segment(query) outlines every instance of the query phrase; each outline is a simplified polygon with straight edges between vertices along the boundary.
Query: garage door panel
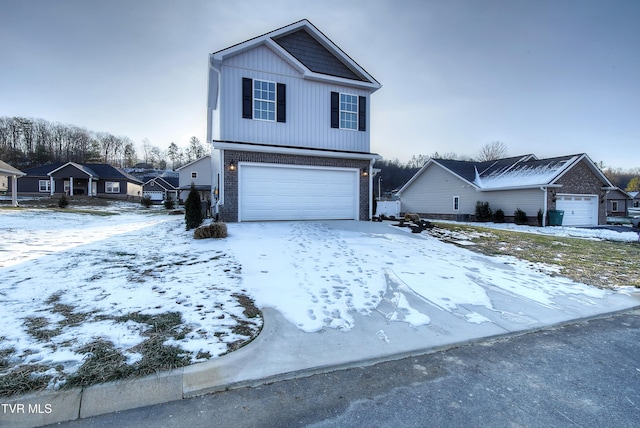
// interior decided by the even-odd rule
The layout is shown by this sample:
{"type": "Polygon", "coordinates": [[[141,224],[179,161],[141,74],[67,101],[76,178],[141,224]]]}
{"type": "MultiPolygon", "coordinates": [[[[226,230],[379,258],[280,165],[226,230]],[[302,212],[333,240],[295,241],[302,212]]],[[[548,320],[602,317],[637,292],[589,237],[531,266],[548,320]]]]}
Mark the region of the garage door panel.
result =
{"type": "Polygon", "coordinates": [[[562,224],[566,226],[573,226],[598,225],[598,209],[597,196],[589,195],[557,195],[556,209],[564,211],[563,221],[562,224]]]}
{"type": "Polygon", "coordinates": [[[271,165],[242,164],[239,169],[239,221],[276,220],[352,219],[358,219],[358,170],[354,169],[271,165]]]}

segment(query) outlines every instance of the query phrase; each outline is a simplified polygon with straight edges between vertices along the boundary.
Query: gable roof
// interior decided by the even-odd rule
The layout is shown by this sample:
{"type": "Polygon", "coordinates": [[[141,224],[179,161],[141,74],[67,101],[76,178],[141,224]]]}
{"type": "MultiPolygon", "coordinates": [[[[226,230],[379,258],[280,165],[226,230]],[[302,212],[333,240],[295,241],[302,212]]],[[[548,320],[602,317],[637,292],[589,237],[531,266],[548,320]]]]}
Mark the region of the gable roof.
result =
{"type": "Polygon", "coordinates": [[[144,182],[144,187],[151,183],[155,183],[159,186],[166,190],[176,190],[179,185],[178,181],[178,177],[166,177],[156,176],[158,177],[153,177],[149,179],[144,182]]]}
{"type": "Polygon", "coordinates": [[[25,175],[33,177],[46,177],[65,167],[70,165],[82,171],[93,178],[98,179],[124,179],[130,182],[138,184],[142,184],[142,181],[131,175],[109,164],[82,164],[71,162],[61,163],[56,163],[48,164],[25,170],[25,175]]]}
{"type": "Polygon", "coordinates": [[[193,161],[186,164],[176,169],[175,171],[179,171],[190,166],[208,159],[210,160],[211,156],[210,155],[206,155],[193,161]]]}
{"type": "Polygon", "coordinates": [[[0,161],[0,175],[23,176],[27,174],[10,165],[1,160],[0,161]]]}
{"type": "Polygon", "coordinates": [[[308,20],[304,19],[243,42],[210,54],[210,64],[213,68],[218,70],[222,61],[230,57],[264,44],[302,73],[304,78],[319,80],[325,80],[366,87],[374,91],[380,88],[381,84],[312,24],[308,20]]]}
{"type": "Polygon", "coordinates": [[[613,185],[602,172],[591,160],[586,154],[578,154],[552,158],[538,159],[532,154],[483,162],[431,159],[398,191],[399,195],[407,188],[429,167],[435,164],[447,170],[479,191],[488,191],[530,188],[545,186],[554,186],[559,179],[568,171],[580,162],[584,160],[588,166],[600,179],[606,188],[614,189],[613,185]]]}

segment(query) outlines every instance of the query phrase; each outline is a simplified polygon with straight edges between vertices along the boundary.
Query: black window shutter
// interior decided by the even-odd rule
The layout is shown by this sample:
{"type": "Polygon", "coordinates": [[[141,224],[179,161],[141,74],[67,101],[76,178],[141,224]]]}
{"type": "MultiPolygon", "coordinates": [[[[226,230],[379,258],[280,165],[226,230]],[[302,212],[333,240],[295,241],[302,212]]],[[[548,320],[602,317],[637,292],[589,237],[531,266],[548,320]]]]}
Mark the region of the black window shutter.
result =
{"type": "Polygon", "coordinates": [[[339,92],[331,92],[331,128],[339,128],[339,92]]]}
{"type": "Polygon", "coordinates": [[[253,101],[252,92],[252,79],[248,78],[242,78],[242,118],[253,119],[252,99],[253,101]]]}
{"type": "Polygon", "coordinates": [[[286,123],[286,84],[277,83],[277,95],[276,93],[277,101],[277,122],[286,123]]]}
{"type": "Polygon", "coordinates": [[[363,96],[359,96],[358,117],[358,130],[361,131],[366,131],[366,120],[367,116],[366,103],[366,97],[363,96]]]}

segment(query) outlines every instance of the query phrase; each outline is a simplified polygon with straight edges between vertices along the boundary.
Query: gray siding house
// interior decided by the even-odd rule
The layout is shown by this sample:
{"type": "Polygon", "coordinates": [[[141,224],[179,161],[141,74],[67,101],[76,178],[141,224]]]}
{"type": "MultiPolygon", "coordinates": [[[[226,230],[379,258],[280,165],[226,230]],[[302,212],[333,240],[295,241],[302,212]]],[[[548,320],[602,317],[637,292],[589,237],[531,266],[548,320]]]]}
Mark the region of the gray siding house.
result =
{"type": "Polygon", "coordinates": [[[616,189],[585,153],[554,158],[540,159],[529,153],[528,155],[485,162],[477,162],[436,159],[429,160],[398,192],[401,203],[401,211],[415,213],[431,218],[461,220],[474,219],[477,202],[488,202],[493,211],[502,209],[507,219],[512,219],[515,211],[520,208],[527,214],[532,224],[536,223],[539,210],[543,215],[543,224],[547,224],[547,215],[550,210],[564,210],[563,225],[589,225],[606,224],[606,192],[616,189]]]}
{"type": "Polygon", "coordinates": [[[25,170],[25,176],[18,181],[17,189],[19,194],[35,196],[51,196],[65,194],[72,196],[95,196],[119,199],[140,199],[142,192],[142,181],[108,164],[80,164],[73,162],[50,164],[25,170]]]}
{"type": "Polygon", "coordinates": [[[371,217],[371,167],[377,155],[370,152],[370,96],[382,85],[306,19],[213,53],[209,57],[208,124],[208,141],[212,143],[212,187],[217,210],[223,221],[294,220],[317,219],[347,219],[366,220],[371,217]]]}

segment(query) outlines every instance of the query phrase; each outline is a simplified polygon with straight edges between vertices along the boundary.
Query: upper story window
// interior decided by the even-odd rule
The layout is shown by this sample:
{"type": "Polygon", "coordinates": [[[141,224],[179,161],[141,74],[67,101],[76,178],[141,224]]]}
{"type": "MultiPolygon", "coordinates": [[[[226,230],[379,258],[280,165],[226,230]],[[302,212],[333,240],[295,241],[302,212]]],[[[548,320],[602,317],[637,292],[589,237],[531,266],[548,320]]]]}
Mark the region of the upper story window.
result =
{"type": "Polygon", "coordinates": [[[244,78],[242,80],[242,117],[248,119],[253,119],[285,123],[286,121],[286,84],[278,83],[263,80],[244,78]]]}
{"type": "Polygon", "coordinates": [[[367,113],[367,98],[364,96],[359,96],[345,93],[331,92],[331,127],[336,128],[350,130],[366,131],[367,113]]]}
{"type": "Polygon", "coordinates": [[[358,107],[358,97],[355,95],[340,93],[340,129],[348,129],[355,130],[357,129],[358,107]]]}
{"type": "Polygon", "coordinates": [[[263,120],[275,121],[276,101],[276,85],[272,82],[257,80],[253,80],[253,118],[263,120]]]}
{"type": "Polygon", "coordinates": [[[196,172],[191,172],[191,178],[193,179],[197,179],[198,175],[198,173],[196,172]]]}

